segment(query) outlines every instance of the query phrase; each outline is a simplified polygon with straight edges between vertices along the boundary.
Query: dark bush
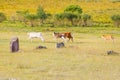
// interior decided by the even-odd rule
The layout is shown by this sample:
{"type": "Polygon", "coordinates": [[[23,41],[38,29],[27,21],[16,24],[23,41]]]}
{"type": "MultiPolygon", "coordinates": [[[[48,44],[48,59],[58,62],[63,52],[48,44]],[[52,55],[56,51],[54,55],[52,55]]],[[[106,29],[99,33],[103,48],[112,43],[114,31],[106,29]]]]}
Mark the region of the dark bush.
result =
{"type": "Polygon", "coordinates": [[[0,22],[2,22],[6,20],[7,19],[5,15],[3,14],[5,13],[0,12],[0,22]]]}
{"type": "Polygon", "coordinates": [[[118,14],[114,15],[112,15],[111,18],[113,21],[115,26],[119,27],[120,25],[120,15],[118,14]]]}

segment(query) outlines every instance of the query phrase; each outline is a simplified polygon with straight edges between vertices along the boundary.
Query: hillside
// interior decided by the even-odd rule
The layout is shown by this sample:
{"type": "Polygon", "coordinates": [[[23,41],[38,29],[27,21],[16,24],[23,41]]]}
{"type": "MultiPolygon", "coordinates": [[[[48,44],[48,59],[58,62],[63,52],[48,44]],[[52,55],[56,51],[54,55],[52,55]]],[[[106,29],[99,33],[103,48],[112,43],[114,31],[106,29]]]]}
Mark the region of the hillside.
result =
{"type": "Polygon", "coordinates": [[[46,12],[54,14],[57,13],[62,12],[67,6],[71,4],[78,5],[83,9],[83,13],[90,13],[88,14],[92,15],[93,20],[98,21],[109,22],[111,21],[109,17],[113,14],[117,14],[120,13],[120,2],[112,2],[109,0],[0,0],[0,12],[4,12],[7,16],[10,16],[15,14],[17,10],[29,10],[31,12],[35,12],[38,6],[40,5],[44,8],[46,12]]]}

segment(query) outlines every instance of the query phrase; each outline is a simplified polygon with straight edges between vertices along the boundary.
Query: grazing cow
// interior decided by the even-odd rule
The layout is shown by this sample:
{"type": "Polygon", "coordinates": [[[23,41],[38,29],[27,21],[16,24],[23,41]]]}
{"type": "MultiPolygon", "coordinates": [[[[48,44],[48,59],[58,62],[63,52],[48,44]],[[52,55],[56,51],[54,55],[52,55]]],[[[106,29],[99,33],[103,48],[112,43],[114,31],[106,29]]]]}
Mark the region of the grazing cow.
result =
{"type": "Polygon", "coordinates": [[[102,35],[101,38],[103,38],[105,40],[114,40],[114,37],[111,35],[102,35]]]}
{"type": "Polygon", "coordinates": [[[63,32],[63,37],[66,38],[67,38],[73,42],[73,38],[70,32],[65,32],[64,34],[63,32]]]}
{"type": "Polygon", "coordinates": [[[67,38],[73,42],[73,38],[71,34],[71,32],[67,32],[63,33],[54,32],[53,35],[55,38],[60,38],[64,40],[68,39],[67,38]]]}
{"type": "Polygon", "coordinates": [[[27,33],[29,37],[29,40],[30,38],[32,43],[32,39],[35,38],[40,38],[44,43],[44,39],[41,32],[30,32],[28,33],[27,33]]]}

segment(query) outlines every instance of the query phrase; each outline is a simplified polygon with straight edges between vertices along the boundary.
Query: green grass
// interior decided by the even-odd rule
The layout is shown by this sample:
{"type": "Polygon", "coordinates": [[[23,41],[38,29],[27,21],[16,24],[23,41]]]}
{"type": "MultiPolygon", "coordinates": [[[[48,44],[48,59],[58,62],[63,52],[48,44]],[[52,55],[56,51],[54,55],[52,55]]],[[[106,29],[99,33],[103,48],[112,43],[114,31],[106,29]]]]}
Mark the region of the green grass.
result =
{"type": "Polygon", "coordinates": [[[20,80],[119,80],[120,78],[119,76],[120,72],[120,47],[119,28],[109,27],[84,27],[86,28],[80,27],[73,27],[67,28],[69,27],[62,28],[58,27],[60,28],[34,27],[35,28],[27,27],[23,26],[18,23],[17,24],[3,23],[0,27],[0,79],[3,80],[15,79],[20,80]],[[71,42],[65,43],[66,48],[57,49],[55,46],[56,45],[56,41],[54,39],[52,35],[53,31],[63,32],[67,31],[71,31],[73,33],[74,37],[74,42],[71,42]],[[45,38],[45,42],[42,42],[42,41],[38,39],[34,39],[32,43],[29,39],[28,41],[27,31],[28,33],[30,31],[42,31],[45,38]],[[10,53],[10,39],[14,36],[18,36],[20,45],[20,51],[16,53],[10,53]],[[112,41],[105,41],[99,37],[105,33],[109,33],[114,35],[115,39],[114,45],[112,41]],[[47,49],[36,50],[35,47],[39,45],[42,45],[47,47],[47,49]],[[115,54],[109,55],[107,55],[107,54],[107,50],[112,50],[118,53],[115,54]],[[47,32],[46,29],[50,29],[47,32]]]}
{"type": "Polygon", "coordinates": [[[58,26],[53,27],[43,26],[37,26],[33,27],[27,26],[25,24],[18,22],[12,23],[8,21],[4,21],[6,22],[0,23],[1,26],[0,27],[1,32],[8,32],[9,33],[14,32],[14,34],[17,33],[15,34],[26,32],[26,33],[31,31],[35,31],[40,32],[38,31],[45,32],[55,32],[53,31],[58,32],[63,32],[67,31],[85,34],[87,33],[88,34],[94,34],[98,35],[107,34],[112,34],[117,36],[118,35],[119,37],[120,32],[119,34],[120,28],[116,27],[110,27],[112,26],[105,27],[99,26],[101,25],[96,26],[86,27],[68,27],[62,26],[56,27],[58,26]]]}

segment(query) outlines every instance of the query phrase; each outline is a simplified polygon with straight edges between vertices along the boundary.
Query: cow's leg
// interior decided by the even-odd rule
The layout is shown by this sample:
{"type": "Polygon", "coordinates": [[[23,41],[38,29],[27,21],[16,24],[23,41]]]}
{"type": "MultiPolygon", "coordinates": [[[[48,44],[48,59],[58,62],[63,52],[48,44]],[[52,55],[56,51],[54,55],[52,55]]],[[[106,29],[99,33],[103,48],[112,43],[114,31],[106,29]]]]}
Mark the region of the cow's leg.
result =
{"type": "Polygon", "coordinates": [[[44,39],[41,35],[40,38],[42,41],[43,43],[44,41],[44,39]]]}
{"type": "Polygon", "coordinates": [[[73,37],[69,37],[68,40],[69,42],[71,40],[73,43],[73,37]]]}
{"type": "Polygon", "coordinates": [[[71,37],[71,41],[73,42],[73,37],[71,37]]]}
{"type": "Polygon", "coordinates": [[[67,39],[66,38],[62,36],[61,38],[63,39],[63,42],[67,42],[67,39]]]}

